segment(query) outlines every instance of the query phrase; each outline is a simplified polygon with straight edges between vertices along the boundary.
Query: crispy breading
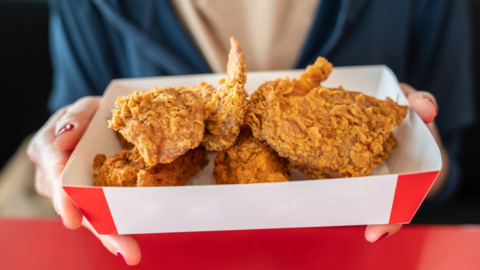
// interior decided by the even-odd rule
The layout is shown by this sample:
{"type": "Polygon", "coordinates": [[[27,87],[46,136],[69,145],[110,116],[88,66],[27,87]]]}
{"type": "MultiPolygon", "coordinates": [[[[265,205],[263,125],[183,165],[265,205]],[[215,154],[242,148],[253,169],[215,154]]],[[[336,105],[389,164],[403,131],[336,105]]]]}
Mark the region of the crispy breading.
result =
{"type": "Polygon", "coordinates": [[[211,85],[205,82],[200,82],[200,84],[199,85],[191,86],[187,87],[188,89],[193,91],[199,96],[202,98],[204,107],[204,119],[208,119],[209,118],[212,111],[216,109],[218,105],[217,94],[217,90],[211,85]]]}
{"type": "Polygon", "coordinates": [[[253,183],[276,182],[284,182],[289,181],[289,172],[290,166],[287,159],[279,157],[277,153],[267,144],[253,137],[250,128],[244,128],[241,132],[235,145],[224,151],[219,152],[215,160],[214,177],[218,184],[238,184],[253,183]]]}
{"type": "Polygon", "coordinates": [[[322,57],[318,57],[314,64],[307,67],[304,73],[300,75],[300,79],[292,78],[291,81],[294,87],[293,91],[289,95],[304,95],[308,93],[312,89],[320,85],[320,83],[326,80],[331,73],[332,69],[332,64],[322,57]]]}
{"type": "MultiPolygon", "coordinates": [[[[356,92],[347,91],[342,88],[336,89],[328,89],[314,84],[318,84],[327,77],[308,74],[311,66],[303,76],[303,80],[310,83],[298,85],[294,79],[280,79],[262,84],[252,96],[245,119],[246,123],[251,127],[255,137],[266,142],[282,156],[288,158],[292,165],[306,173],[313,178],[324,178],[362,176],[370,175],[371,170],[376,167],[387,158],[392,148],[395,144],[391,133],[396,125],[400,125],[407,113],[407,106],[400,106],[389,98],[384,101],[356,92]]],[[[329,74],[328,65],[324,64],[326,60],[317,60],[316,64],[322,63],[323,67],[327,67],[327,71],[321,74],[329,74]]]]}
{"type": "MultiPolygon", "coordinates": [[[[349,175],[343,175],[338,172],[326,167],[321,170],[311,166],[303,164],[296,164],[295,167],[297,169],[312,179],[335,178],[341,178],[349,175]]],[[[374,155],[373,160],[372,169],[379,167],[381,163],[383,163],[388,157],[397,143],[396,140],[390,132],[388,137],[385,141],[383,145],[383,150],[375,156],[374,155]]]]}
{"type": "Polygon", "coordinates": [[[123,150],[111,157],[107,158],[102,154],[97,154],[94,159],[93,165],[94,175],[94,186],[117,186],[136,187],[167,186],[174,186],[185,185],[187,180],[203,169],[208,163],[206,150],[202,147],[200,147],[189,151],[172,162],[167,164],[158,164],[152,167],[147,166],[142,157],[136,148],[129,150],[123,150]]]}
{"type": "Polygon", "coordinates": [[[227,68],[227,79],[220,80],[220,89],[216,92],[218,103],[217,108],[215,108],[209,116],[206,122],[206,132],[202,144],[210,151],[220,151],[226,149],[234,144],[240,131],[240,126],[242,125],[247,106],[247,99],[248,95],[244,89],[244,85],[247,81],[246,74],[245,56],[244,56],[240,45],[233,36],[231,39],[231,46],[227,68]]]}
{"type": "Polygon", "coordinates": [[[204,117],[204,101],[195,91],[182,87],[172,87],[156,88],[150,91],[136,91],[124,97],[119,97],[116,102],[112,118],[109,122],[109,127],[121,133],[126,140],[134,144],[138,149],[148,166],[153,166],[159,163],[169,163],[189,150],[198,147],[202,140],[205,128],[204,117]]]}

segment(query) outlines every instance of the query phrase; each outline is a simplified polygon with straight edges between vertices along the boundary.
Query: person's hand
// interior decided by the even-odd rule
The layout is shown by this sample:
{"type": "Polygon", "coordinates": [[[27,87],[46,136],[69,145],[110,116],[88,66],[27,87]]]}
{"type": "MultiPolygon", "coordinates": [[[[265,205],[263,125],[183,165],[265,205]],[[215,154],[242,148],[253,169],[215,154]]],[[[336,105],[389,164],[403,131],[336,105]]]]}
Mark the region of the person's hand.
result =
{"type": "MultiPolygon", "coordinates": [[[[412,110],[416,112],[425,123],[434,137],[440,149],[442,156],[443,167],[437,179],[431,189],[427,197],[431,197],[436,195],[444,184],[449,168],[448,156],[442,142],[435,124],[434,120],[438,112],[438,106],[436,100],[433,95],[427,92],[416,90],[409,85],[401,83],[400,85],[407,98],[412,110]]],[[[384,238],[397,232],[402,226],[402,224],[388,224],[386,225],[368,225],[365,232],[365,236],[366,240],[372,243],[376,242],[384,238]]]]}
{"type": "Polygon", "coordinates": [[[58,110],[34,136],[28,147],[27,153],[32,162],[36,165],[35,187],[38,193],[49,198],[53,201],[54,208],[61,218],[64,226],[70,229],[76,229],[83,225],[94,233],[108,250],[122,259],[129,265],[135,265],[139,263],[141,259],[141,254],[140,249],[136,241],[132,236],[118,235],[98,235],[71,200],[62,187],[61,178],[62,173],[72,151],[76,146],[81,138],[98,108],[101,100],[99,97],[87,97],[79,100],[73,104],[58,110]]]}

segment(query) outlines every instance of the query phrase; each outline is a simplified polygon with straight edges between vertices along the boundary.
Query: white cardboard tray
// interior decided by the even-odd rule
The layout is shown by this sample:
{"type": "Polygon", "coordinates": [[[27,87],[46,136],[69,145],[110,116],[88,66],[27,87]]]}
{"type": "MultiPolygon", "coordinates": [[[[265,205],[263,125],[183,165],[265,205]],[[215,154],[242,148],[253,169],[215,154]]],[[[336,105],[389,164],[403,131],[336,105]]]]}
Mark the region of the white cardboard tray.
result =
{"type": "MultiPolygon", "coordinates": [[[[204,80],[218,88],[217,80],[226,75],[220,74],[113,80],[106,90],[100,107],[78,145],[72,154],[63,173],[62,180],[64,189],[99,234],[134,234],[176,232],[308,227],[400,223],[409,223],[442,168],[440,151],[432,135],[419,117],[410,110],[405,120],[394,132],[398,145],[384,164],[369,177],[322,180],[310,180],[297,171],[292,171],[292,179],[297,181],[281,183],[235,185],[216,185],[212,175],[215,153],[209,154],[209,165],[189,181],[192,185],[176,187],[92,187],[93,177],[92,161],[96,154],[114,155],[121,147],[113,131],[107,128],[107,121],[111,116],[111,111],[118,96],[125,95],[135,90],[178,85],[195,85],[204,80]]],[[[357,91],[382,99],[389,97],[405,106],[407,102],[394,75],[386,66],[336,67],[323,86],[334,87],[341,85],[346,89],[357,91]]],[[[246,89],[251,95],[262,82],[280,77],[298,77],[303,70],[271,72],[249,72],[246,89]]]]}

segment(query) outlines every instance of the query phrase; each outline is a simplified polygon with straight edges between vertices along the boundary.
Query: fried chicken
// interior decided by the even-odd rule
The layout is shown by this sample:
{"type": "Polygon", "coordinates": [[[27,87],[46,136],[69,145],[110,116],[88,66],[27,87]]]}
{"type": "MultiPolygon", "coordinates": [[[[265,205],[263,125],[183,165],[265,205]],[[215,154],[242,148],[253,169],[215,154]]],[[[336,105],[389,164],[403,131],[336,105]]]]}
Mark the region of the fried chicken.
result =
{"type": "Polygon", "coordinates": [[[200,84],[199,85],[191,86],[187,87],[188,89],[193,91],[203,100],[204,110],[204,119],[208,119],[209,118],[212,111],[216,109],[218,105],[217,94],[217,90],[211,85],[205,82],[200,82],[200,84]]]}
{"type": "Polygon", "coordinates": [[[244,86],[247,80],[246,73],[245,57],[243,54],[240,44],[232,36],[231,41],[231,46],[227,68],[227,78],[220,80],[220,89],[215,93],[218,101],[218,105],[209,116],[206,122],[206,132],[202,144],[210,151],[221,151],[226,149],[234,144],[240,131],[240,126],[242,125],[247,106],[247,99],[248,95],[244,89],[244,86]]]}
{"type": "Polygon", "coordinates": [[[379,166],[388,156],[395,145],[395,141],[391,134],[395,126],[400,124],[407,113],[407,106],[400,106],[389,98],[384,101],[356,92],[347,91],[342,88],[336,89],[328,89],[319,86],[320,82],[326,79],[332,66],[325,59],[319,58],[314,65],[309,67],[299,80],[286,78],[264,83],[252,95],[245,119],[246,123],[251,127],[255,137],[268,143],[282,157],[287,157],[291,164],[312,178],[329,178],[363,176],[370,175],[371,170],[379,166]]]}
{"type": "Polygon", "coordinates": [[[318,57],[315,63],[312,65],[308,65],[304,73],[300,75],[300,79],[298,80],[295,78],[290,79],[288,78],[284,79],[285,81],[289,81],[293,84],[293,89],[290,95],[299,95],[297,96],[305,95],[309,92],[314,88],[319,86],[321,82],[325,81],[332,72],[332,64],[322,57],[318,57]]]}
{"type": "MultiPolygon", "coordinates": [[[[295,167],[297,169],[312,179],[335,178],[341,178],[347,176],[351,175],[343,175],[338,172],[326,167],[322,170],[318,170],[318,168],[303,164],[296,164],[295,167]]],[[[383,145],[383,151],[373,157],[373,163],[371,169],[379,167],[381,163],[383,163],[388,157],[397,143],[396,140],[390,132],[389,137],[385,141],[383,145]]],[[[369,175],[370,173],[366,174],[369,175]]]]}
{"type": "Polygon", "coordinates": [[[289,181],[289,172],[290,166],[287,160],[278,156],[277,154],[269,145],[254,138],[250,129],[245,127],[241,132],[235,145],[224,151],[219,152],[215,160],[214,177],[218,184],[238,184],[253,183],[276,182],[284,182],[289,181]]]}
{"type": "Polygon", "coordinates": [[[129,142],[124,138],[122,134],[121,134],[117,131],[115,131],[115,133],[119,141],[119,142],[124,149],[130,150],[134,148],[135,146],[129,142]]]}
{"type": "Polygon", "coordinates": [[[111,157],[107,158],[102,154],[97,154],[94,159],[93,165],[94,175],[94,186],[117,186],[136,187],[169,186],[174,186],[185,185],[187,180],[203,169],[208,163],[206,150],[202,147],[200,147],[189,151],[172,162],[167,164],[158,164],[152,167],[147,166],[143,158],[140,154],[137,148],[130,150],[123,150],[111,157]]]}
{"type": "Polygon", "coordinates": [[[124,97],[119,97],[112,112],[112,118],[109,122],[109,127],[117,131],[129,142],[136,146],[148,166],[154,166],[159,163],[169,163],[189,150],[198,147],[201,142],[209,151],[216,151],[223,150],[231,146],[236,140],[243,120],[247,105],[246,97],[248,96],[243,87],[246,82],[246,75],[245,58],[237,41],[232,36],[231,41],[232,46],[227,67],[227,79],[222,81],[218,91],[210,84],[203,82],[196,86],[188,87],[169,87],[147,91],[136,91],[124,97]]]}
{"type": "Polygon", "coordinates": [[[156,87],[150,91],[136,91],[124,97],[119,97],[116,102],[112,118],[109,122],[109,127],[121,133],[125,139],[135,145],[149,167],[160,163],[167,163],[171,162],[191,149],[198,147],[202,140],[205,128],[204,117],[209,114],[205,112],[204,101],[196,91],[182,87],[166,87],[160,89],[156,87]]]}

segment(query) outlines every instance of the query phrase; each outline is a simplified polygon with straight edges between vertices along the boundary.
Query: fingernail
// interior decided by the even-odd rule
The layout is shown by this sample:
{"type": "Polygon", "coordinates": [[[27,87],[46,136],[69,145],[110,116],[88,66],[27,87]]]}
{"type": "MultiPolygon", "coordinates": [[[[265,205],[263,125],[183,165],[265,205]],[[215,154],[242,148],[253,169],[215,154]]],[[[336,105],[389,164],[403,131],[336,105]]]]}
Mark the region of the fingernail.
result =
{"type": "Polygon", "coordinates": [[[436,111],[437,115],[438,114],[438,110],[437,106],[433,100],[428,97],[424,96],[423,97],[424,99],[430,102],[431,102],[431,103],[434,107],[436,111]]]}
{"type": "Polygon", "coordinates": [[[74,129],[74,125],[72,124],[66,124],[66,125],[59,129],[60,130],[56,133],[55,138],[55,139],[60,135],[63,133],[71,130],[74,129]]]}
{"type": "Polygon", "coordinates": [[[116,253],[117,257],[119,257],[126,265],[127,263],[123,256],[120,252],[118,252],[116,253]]]}
{"type": "Polygon", "coordinates": [[[372,243],[380,242],[378,241],[382,240],[388,236],[390,234],[387,232],[382,235],[375,241],[372,243]]]}

